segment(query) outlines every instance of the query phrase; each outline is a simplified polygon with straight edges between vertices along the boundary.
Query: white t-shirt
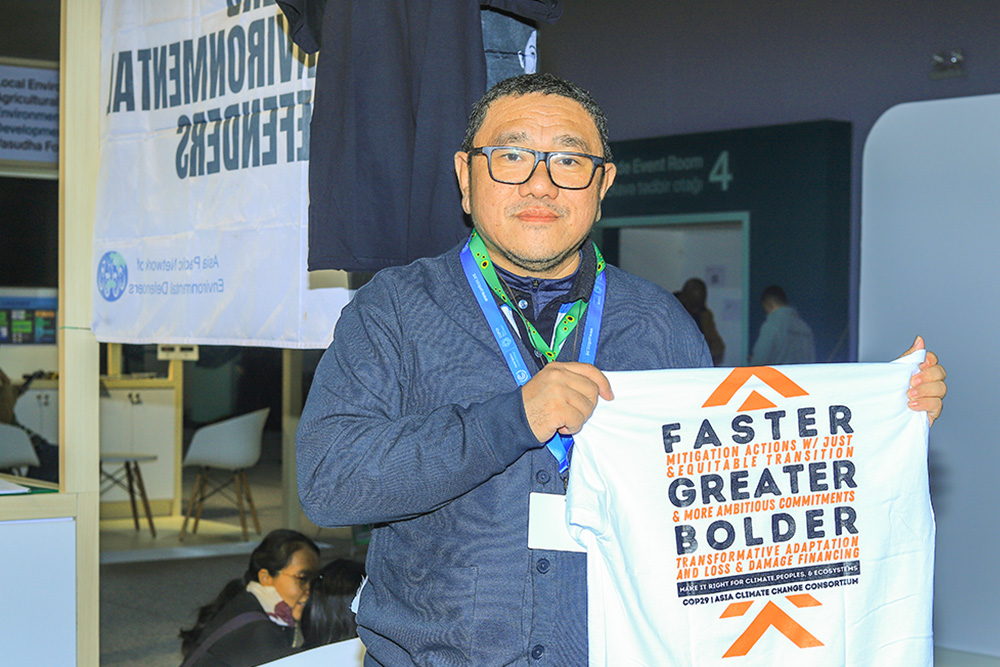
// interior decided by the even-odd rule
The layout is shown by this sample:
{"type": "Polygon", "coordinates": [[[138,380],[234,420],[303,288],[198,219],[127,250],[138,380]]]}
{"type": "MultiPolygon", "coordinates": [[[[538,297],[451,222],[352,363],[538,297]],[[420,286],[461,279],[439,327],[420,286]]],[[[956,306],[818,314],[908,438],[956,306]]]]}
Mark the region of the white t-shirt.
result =
{"type": "Polygon", "coordinates": [[[668,665],[715,666],[806,664],[811,666],[932,665],[931,620],[934,526],[927,481],[927,418],[905,406],[909,379],[922,359],[923,352],[892,363],[795,365],[765,368],[675,370],[607,373],[616,399],[600,403],[573,446],[566,516],[570,534],[588,550],[590,664],[660,667],[668,665]]]}

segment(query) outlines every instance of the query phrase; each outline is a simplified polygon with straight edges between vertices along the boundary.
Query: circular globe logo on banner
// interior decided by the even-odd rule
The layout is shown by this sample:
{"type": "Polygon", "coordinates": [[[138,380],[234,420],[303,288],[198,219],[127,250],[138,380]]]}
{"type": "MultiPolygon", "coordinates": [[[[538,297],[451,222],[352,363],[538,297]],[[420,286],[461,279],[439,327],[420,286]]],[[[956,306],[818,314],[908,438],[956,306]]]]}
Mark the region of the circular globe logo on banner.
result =
{"type": "Polygon", "coordinates": [[[97,287],[102,297],[107,301],[115,301],[120,298],[125,291],[128,279],[128,274],[126,262],[123,256],[115,251],[109,251],[104,254],[99,262],[97,269],[97,287]]]}

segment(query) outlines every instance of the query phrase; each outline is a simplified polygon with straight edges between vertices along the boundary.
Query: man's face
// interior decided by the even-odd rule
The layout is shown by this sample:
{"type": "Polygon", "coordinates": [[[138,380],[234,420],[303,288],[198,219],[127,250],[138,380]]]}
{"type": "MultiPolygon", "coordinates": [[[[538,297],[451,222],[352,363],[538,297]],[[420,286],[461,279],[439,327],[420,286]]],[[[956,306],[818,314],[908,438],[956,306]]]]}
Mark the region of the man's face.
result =
{"type": "MultiPolygon", "coordinates": [[[[583,190],[563,190],[553,183],[544,164],[540,163],[528,181],[520,185],[509,185],[496,182],[489,175],[486,156],[475,155],[469,163],[467,153],[459,151],[455,156],[455,165],[461,191],[463,208],[470,215],[495,264],[516,274],[552,278],[567,276],[576,269],[578,262],[577,250],[600,216],[600,203],[616,176],[613,163],[598,169],[589,187],[583,190]]],[[[532,93],[525,96],[500,98],[492,104],[474,140],[474,146],[509,145],[544,151],[562,150],[602,156],[603,150],[597,128],[587,111],[577,102],[561,96],[532,93]]]]}

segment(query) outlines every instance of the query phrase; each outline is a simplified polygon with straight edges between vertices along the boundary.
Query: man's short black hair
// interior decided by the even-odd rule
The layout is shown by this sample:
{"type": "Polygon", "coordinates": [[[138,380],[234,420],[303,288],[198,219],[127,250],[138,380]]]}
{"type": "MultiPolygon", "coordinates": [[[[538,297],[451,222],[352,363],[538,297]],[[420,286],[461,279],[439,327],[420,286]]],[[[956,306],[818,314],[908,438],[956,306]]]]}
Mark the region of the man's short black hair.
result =
{"type": "Polygon", "coordinates": [[[780,305],[788,305],[788,300],[786,294],[782,288],[776,285],[768,285],[761,294],[761,304],[768,300],[771,300],[780,305]]]}
{"type": "Polygon", "coordinates": [[[602,145],[603,156],[607,162],[612,162],[612,154],[609,144],[606,118],[603,112],[589,92],[570,82],[549,73],[538,73],[521,75],[502,80],[489,89],[476,103],[473,107],[461,149],[466,152],[474,148],[474,138],[481,127],[492,103],[503,97],[517,97],[528,94],[536,93],[561,96],[577,102],[588,112],[596,126],[602,145]]]}

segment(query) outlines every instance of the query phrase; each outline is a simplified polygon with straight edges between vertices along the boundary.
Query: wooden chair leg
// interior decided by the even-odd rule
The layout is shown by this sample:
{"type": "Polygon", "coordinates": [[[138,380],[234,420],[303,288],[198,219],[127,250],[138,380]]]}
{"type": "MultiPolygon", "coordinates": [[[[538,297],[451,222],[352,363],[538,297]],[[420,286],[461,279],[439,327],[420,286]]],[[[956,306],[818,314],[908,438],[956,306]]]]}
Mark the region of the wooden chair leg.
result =
{"type": "Polygon", "coordinates": [[[179,539],[182,541],[186,533],[188,522],[193,512],[198,492],[198,486],[200,479],[201,473],[199,472],[194,483],[192,492],[179,535],[179,539]]]}
{"type": "Polygon", "coordinates": [[[156,532],[152,517],[149,503],[138,463],[133,463],[136,486],[145,511],[148,524],[153,538],[156,538],[156,532]]]}
{"type": "Polygon", "coordinates": [[[251,493],[249,484],[246,476],[245,471],[240,471],[240,475],[242,478],[243,486],[257,534],[260,535],[262,531],[260,525],[251,493]]]}
{"type": "Polygon", "coordinates": [[[239,472],[234,471],[234,480],[237,503],[239,511],[240,521],[242,530],[243,540],[247,541],[249,538],[243,501],[243,491],[239,472]]]}
{"type": "Polygon", "coordinates": [[[197,502],[197,506],[195,515],[195,519],[192,531],[193,534],[197,533],[198,528],[202,514],[204,503],[206,496],[205,491],[209,481],[209,472],[207,468],[203,468],[200,478],[199,493],[197,502]]]}
{"type": "Polygon", "coordinates": [[[139,524],[138,515],[135,497],[135,492],[133,480],[133,473],[130,461],[126,461],[123,465],[127,480],[127,489],[129,494],[129,498],[131,506],[133,520],[136,532],[139,530],[139,524]]]}
{"type": "Polygon", "coordinates": [[[196,533],[198,519],[200,516],[199,497],[202,490],[204,470],[200,470],[197,475],[194,483],[192,492],[179,536],[179,540],[183,541],[185,535],[187,530],[188,522],[197,507],[198,512],[192,533],[196,533]]]}

